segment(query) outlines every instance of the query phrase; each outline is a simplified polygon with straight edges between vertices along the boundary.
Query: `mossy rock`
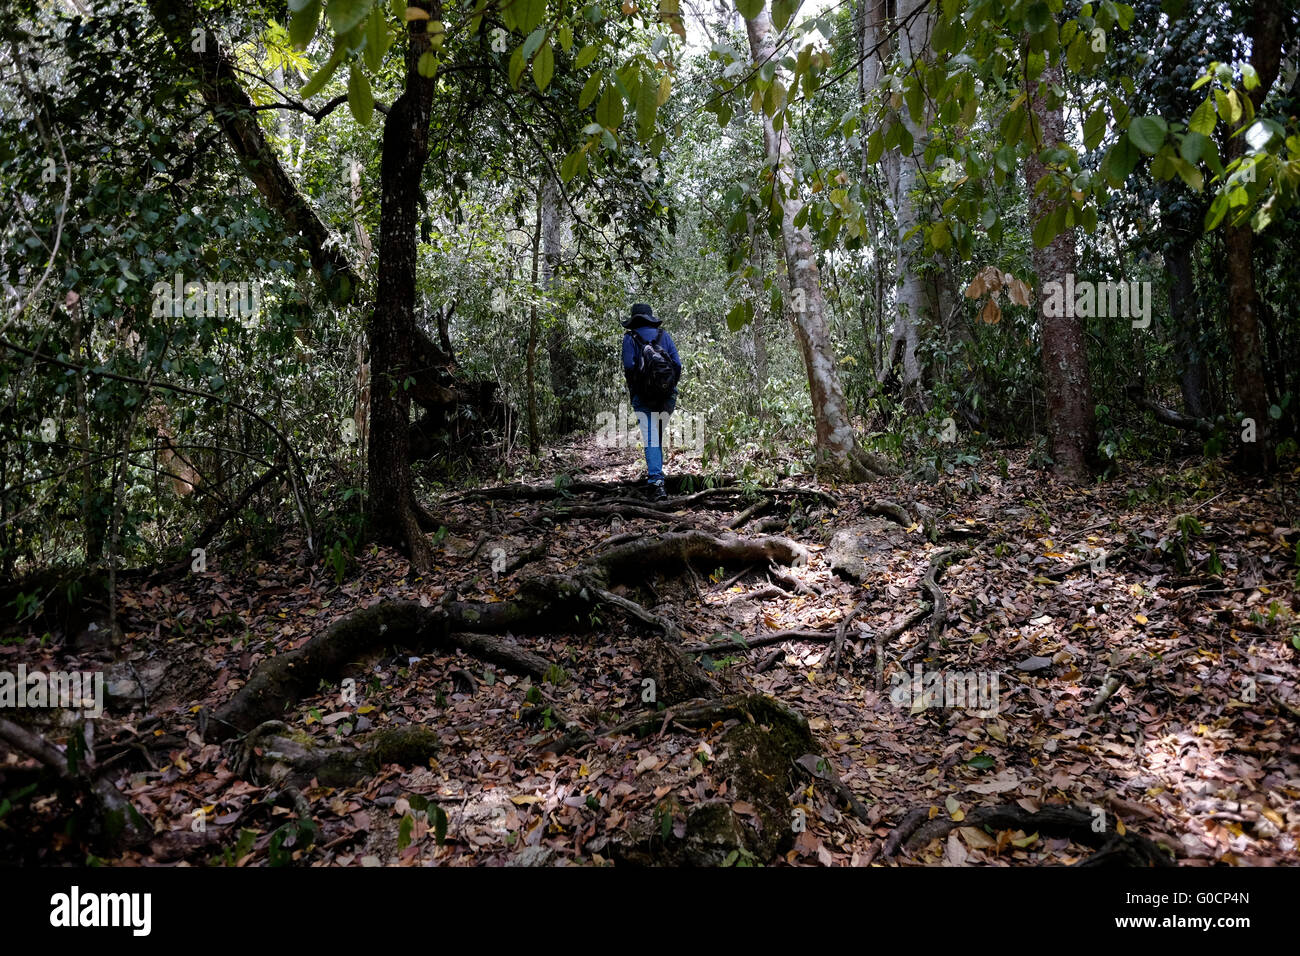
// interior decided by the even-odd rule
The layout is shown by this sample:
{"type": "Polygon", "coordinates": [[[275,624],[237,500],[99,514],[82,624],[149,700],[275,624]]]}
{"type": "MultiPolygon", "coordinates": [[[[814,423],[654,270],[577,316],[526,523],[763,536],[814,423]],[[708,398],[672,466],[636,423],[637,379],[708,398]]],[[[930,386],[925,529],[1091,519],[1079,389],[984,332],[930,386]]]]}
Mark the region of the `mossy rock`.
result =
{"type": "Polygon", "coordinates": [[[877,556],[887,554],[893,550],[901,531],[897,523],[883,518],[869,517],[852,526],[835,530],[823,553],[823,560],[837,575],[855,582],[862,582],[870,576],[872,566],[877,563],[877,556]]]}
{"type": "Polygon", "coordinates": [[[692,808],[687,820],[687,831],[682,851],[687,863],[696,866],[722,866],[734,854],[752,854],[756,847],[750,831],[741,821],[727,801],[711,801],[692,808]]]}
{"type": "Polygon", "coordinates": [[[804,717],[775,699],[761,695],[751,695],[745,704],[755,723],[741,723],[726,732],[722,739],[724,750],[718,765],[730,777],[733,795],[755,807],[758,819],[745,816],[743,826],[749,835],[747,841],[752,853],[762,861],[770,860],[791,845],[793,840],[790,793],[800,785],[794,762],[806,753],[818,753],[818,747],[804,717]]]}

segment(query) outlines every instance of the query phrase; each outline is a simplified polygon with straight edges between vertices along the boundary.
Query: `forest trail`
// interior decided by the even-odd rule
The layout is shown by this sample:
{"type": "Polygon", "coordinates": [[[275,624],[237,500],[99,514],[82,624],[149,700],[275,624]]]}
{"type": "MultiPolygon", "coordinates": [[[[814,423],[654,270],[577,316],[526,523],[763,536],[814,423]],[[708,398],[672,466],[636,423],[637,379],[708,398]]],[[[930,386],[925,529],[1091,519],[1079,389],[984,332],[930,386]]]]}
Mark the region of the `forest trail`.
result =
{"type": "MultiPolygon", "coordinates": [[[[961,468],[937,482],[821,487],[810,479],[763,491],[697,486],[655,506],[619,484],[640,479],[637,450],[602,448],[591,438],[554,448],[548,457],[570,477],[447,494],[428,504],[441,518],[435,574],[413,578],[400,555],[378,547],[359,556],[341,584],[291,560],[299,543],[286,539],[280,560],[212,562],[207,571],[123,594],[115,716],[102,723],[100,757],[136,766],[123,790],[158,834],[122,859],[283,859],[340,864],[688,862],[821,864],[1007,862],[1148,861],[1172,852],[1182,862],[1297,863],[1300,676],[1288,650],[1297,603],[1291,559],[1300,530],[1255,519],[1295,503],[1294,484],[1267,491],[1231,485],[1208,467],[1136,477],[1097,489],[1045,491],[1023,456],[1008,455],[999,472],[961,468]],[[240,685],[292,650],[320,667],[274,722],[223,732],[240,685]],[[368,763],[351,742],[380,740],[380,731],[405,735],[368,763]],[[350,642],[334,661],[320,655],[325,634],[350,642]],[[750,740],[742,731],[749,720],[779,732],[750,740]],[[569,580],[602,596],[565,593],[569,580]],[[208,826],[195,833],[192,815],[202,807],[208,826]],[[767,712],[769,697],[794,710],[767,712]]],[[[52,653],[48,666],[88,667],[101,652],[52,653]]],[[[699,466],[672,454],[669,475],[699,466]]]]}
{"type": "MultiPolygon", "coordinates": [[[[748,866],[1298,865],[1300,861],[1300,319],[1300,7],[1261,0],[1087,3],[824,0],[583,0],[295,0],[289,4],[17,2],[0,9],[0,190],[12,213],[0,224],[0,863],[71,866],[705,865],[748,866]],[[640,438],[627,407],[674,405],[664,501],[646,497],[640,438]]],[[[1090,906],[1071,880],[1075,912],[1106,923],[1115,904],[1156,908],[1159,894],[1121,894],[1108,879],[1090,906]]],[[[24,879],[10,906],[29,919],[52,894],[24,879]]],[[[887,878],[899,901],[932,919],[935,896],[887,878]]],[[[159,894],[152,909],[193,927],[197,909],[159,894]]]]}

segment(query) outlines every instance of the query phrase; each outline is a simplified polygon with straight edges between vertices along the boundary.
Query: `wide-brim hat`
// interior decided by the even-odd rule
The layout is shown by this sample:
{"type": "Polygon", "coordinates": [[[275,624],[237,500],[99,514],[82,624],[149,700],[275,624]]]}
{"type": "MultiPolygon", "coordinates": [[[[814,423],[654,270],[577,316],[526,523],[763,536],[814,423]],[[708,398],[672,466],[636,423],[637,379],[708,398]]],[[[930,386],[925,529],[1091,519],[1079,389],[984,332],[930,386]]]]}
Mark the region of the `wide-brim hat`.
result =
{"type": "Polygon", "coordinates": [[[626,327],[630,327],[639,321],[643,321],[652,325],[660,325],[661,319],[653,314],[652,308],[649,304],[641,303],[635,303],[631,308],[631,316],[622,323],[626,327]]]}

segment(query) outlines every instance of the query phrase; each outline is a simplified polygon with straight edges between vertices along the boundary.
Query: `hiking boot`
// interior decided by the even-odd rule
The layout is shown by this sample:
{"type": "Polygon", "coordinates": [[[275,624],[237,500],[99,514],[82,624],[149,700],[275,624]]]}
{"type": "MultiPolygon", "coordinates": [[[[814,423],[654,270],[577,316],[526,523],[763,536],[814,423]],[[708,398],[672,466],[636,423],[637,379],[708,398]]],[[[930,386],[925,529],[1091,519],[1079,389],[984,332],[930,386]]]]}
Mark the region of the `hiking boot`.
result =
{"type": "Polygon", "coordinates": [[[668,498],[664,481],[650,482],[647,492],[649,498],[654,501],[662,501],[668,498]]]}

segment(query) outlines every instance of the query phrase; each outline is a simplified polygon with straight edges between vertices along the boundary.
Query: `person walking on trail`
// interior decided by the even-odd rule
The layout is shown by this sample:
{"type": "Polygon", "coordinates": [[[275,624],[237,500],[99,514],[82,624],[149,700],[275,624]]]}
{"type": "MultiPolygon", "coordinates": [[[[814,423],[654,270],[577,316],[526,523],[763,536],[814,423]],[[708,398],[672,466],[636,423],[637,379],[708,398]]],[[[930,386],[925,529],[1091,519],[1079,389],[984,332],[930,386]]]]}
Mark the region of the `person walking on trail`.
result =
{"type": "Polygon", "coordinates": [[[682,369],[682,364],[671,335],[661,328],[661,319],[654,315],[650,304],[637,303],[632,306],[630,317],[622,323],[625,329],[622,346],[622,362],[633,408],[636,413],[641,433],[647,469],[647,492],[655,501],[667,498],[663,470],[663,437],[666,423],[676,406],[676,389],[682,369]]]}

